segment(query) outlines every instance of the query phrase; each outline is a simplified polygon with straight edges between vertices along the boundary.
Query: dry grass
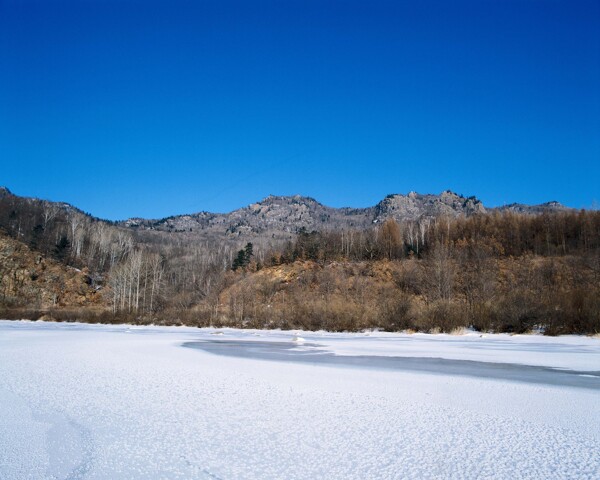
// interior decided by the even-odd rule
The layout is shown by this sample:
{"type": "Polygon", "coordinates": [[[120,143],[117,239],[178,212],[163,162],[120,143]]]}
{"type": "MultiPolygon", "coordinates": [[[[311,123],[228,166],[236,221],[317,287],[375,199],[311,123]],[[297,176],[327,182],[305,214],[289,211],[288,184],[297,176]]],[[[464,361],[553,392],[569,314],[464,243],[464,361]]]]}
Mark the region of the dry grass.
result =
{"type": "Polygon", "coordinates": [[[459,336],[464,335],[468,333],[468,330],[464,327],[459,327],[452,329],[449,333],[450,335],[459,336]]]}

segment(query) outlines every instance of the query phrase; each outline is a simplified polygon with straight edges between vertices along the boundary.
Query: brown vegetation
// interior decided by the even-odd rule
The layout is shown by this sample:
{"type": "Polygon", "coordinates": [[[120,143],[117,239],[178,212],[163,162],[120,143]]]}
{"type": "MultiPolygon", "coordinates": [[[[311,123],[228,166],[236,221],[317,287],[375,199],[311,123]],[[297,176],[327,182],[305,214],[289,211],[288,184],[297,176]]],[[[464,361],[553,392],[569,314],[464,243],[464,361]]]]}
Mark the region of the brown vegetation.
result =
{"type": "Polygon", "coordinates": [[[7,195],[0,201],[0,227],[6,231],[0,242],[0,304],[2,316],[110,322],[155,323],[251,327],[357,330],[368,328],[392,330],[451,331],[466,327],[492,331],[524,332],[539,328],[548,334],[600,332],[600,211],[545,212],[535,215],[506,211],[459,217],[422,218],[400,222],[389,218],[368,228],[309,231],[301,227],[285,244],[259,238],[253,245],[241,237],[231,241],[217,240],[186,232],[135,231],[92,218],[70,207],[7,195]]]}
{"type": "Polygon", "coordinates": [[[78,306],[83,307],[91,307],[101,302],[101,297],[92,286],[90,277],[85,272],[64,265],[54,260],[46,258],[20,242],[0,234],[0,306],[6,309],[25,308],[43,311],[53,308],[78,306]]]}

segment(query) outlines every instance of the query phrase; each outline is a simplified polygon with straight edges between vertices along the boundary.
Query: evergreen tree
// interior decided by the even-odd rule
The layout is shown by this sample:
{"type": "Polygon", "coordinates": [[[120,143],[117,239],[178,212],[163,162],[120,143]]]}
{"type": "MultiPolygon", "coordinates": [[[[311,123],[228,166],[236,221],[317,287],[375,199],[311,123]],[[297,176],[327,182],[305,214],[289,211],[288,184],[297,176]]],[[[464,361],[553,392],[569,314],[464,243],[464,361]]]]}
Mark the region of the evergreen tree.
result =
{"type": "Polygon", "coordinates": [[[251,258],[253,255],[253,243],[248,242],[244,249],[239,250],[236,257],[233,262],[232,266],[232,270],[236,271],[239,268],[245,268],[250,264],[251,258]]]}
{"type": "Polygon", "coordinates": [[[61,236],[61,237],[55,246],[53,253],[55,258],[63,263],[68,255],[70,248],[70,242],[66,236],[61,236]]]}
{"type": "Polygon", "coordinates": [[[244,266],[250,265],[249,264],[253,255],[253,244],[250,242],[248,242],[245,247],[244,250],[244,266]]]}
{"type": "Polygon", "coordinates": [[[239,268],[243,268],[245,265],[245,250],[241,249],[243,250],[239,250],[237,256],[234,260],[232,266],[232,270],[236,271],[239,268]]]}

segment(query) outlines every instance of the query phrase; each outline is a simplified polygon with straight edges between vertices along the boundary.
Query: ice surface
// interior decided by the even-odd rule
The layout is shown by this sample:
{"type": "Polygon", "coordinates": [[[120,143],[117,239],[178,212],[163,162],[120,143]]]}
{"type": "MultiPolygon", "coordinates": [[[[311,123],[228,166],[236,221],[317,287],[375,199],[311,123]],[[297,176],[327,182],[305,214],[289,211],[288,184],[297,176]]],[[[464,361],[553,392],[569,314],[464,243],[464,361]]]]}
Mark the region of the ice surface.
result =
{"type": "Polygon", "coordinates": [[[599,371],[600,340],[586,337],[488,336],[405,335],[378,333],[362,334],[220,330],[217,338],[210,329],[110,326],[1,321],[0,326],[0,479],[185,479],[446,478],[600,478],[600,391],[592,388],[576,388],[456,375],[333,366],[217,355],[201,350],[181,347],[186,342],[231,340],[289,342],[291,355],[315,349],[353,356],[415,356],[556,367],[593,373],[599,371]],[[293,336],[301,336],[305,342],[293,342],[293,336]]]}
{"type": "MultiPolygon", "coordinates": [[[[194,348],[217,354],[246,358],[347,367],[408,371],[433,374],[466,376],[559,386],[565,386],[600,390],[600,371],[577,371],[561,368],[518,364],[429,357],[388,356],[376,355],[337,355],[328,350],[324,345],[309,343],[302,344],[303,348],[299,348],[291,342],[225,339],[218,341],[202,340],[183,343],[187,347],[194,348]]],[[[291,340],[296,343],[296,336],[291,340]]]]}

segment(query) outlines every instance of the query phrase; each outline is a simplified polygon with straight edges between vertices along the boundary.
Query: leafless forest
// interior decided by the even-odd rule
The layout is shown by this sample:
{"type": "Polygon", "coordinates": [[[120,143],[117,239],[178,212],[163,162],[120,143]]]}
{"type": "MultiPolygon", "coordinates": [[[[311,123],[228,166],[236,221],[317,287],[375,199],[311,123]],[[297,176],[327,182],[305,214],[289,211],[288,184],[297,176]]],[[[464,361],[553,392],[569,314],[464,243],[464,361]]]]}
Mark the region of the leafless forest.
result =
{"type": "Polygon", "coordinates": [[[548,334],[600,332],[600,211],[549,211],[535,214],[501,211],[454,216],[444,215],[397,221],[392,217],[374,224],[352,228],[329,225],[314,230],[299,227],[288,235],[208,233],[192,231],[164,231],[134,228],[97,219],[68,205],[8,195],[0,197],[0,232],[3,243],[0,252],[0,311],[1,317],[113,322],[342,330],[377,328],[389,330],[452,331],[466,326],[485,331],[524,332],[539,329],[548,334]]]}

